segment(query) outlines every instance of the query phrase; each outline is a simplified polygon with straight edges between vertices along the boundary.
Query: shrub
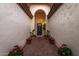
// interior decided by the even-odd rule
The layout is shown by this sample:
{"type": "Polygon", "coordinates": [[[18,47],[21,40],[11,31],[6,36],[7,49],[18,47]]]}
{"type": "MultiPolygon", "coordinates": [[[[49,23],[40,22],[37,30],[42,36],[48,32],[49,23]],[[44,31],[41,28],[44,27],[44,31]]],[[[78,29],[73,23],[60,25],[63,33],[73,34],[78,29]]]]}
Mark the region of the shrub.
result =
{"type": "Polygon", "coordinates": [[[68,48],[66,44],[62,44],[59,49],[58,51],[58,55],[59,54],[63,56],[72,56],[72,52],[70,48],[68,48]]]}
{"type": "Polygon", "coordinates": [[[9,52],[8,56],[23,56],[23,48],[22,48],[17,45],[13,47],[15,48],[9,52]]]}

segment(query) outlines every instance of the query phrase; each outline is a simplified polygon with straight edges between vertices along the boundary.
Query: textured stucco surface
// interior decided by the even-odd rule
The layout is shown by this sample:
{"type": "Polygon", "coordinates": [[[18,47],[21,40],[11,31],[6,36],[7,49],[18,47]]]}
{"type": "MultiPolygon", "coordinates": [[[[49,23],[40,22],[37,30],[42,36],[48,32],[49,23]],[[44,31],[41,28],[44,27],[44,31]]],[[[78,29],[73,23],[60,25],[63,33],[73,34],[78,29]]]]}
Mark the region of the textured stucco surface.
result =
{"type": "Polygon", "coordinates": [[[71,3],[73,4],[68,4],[66,3],[62,5],[54,14],[49,20],[49,29],[51,33],[51,35],[55,38],[56,42],[56,43],[58,47],[63,43],[67,44],[69,48],[70,47],[72,49],[73,53],[73,55],[79,55],[79,46],[78,48],[79,44],[79,4],[75,3],[77,4],[71,3]]]}
{"type": "Polygon", "coordinates": [[[31,24],[30,26],[31,20],[29,18],[22,10],[17,4],[0,4],[0,55],[7,55],[10,50],[13,49],[13,46],[16,45],[24,46],[25,43],[27,38],[28,38],[30,34],[29,35],[30,29],[31,24]]]}

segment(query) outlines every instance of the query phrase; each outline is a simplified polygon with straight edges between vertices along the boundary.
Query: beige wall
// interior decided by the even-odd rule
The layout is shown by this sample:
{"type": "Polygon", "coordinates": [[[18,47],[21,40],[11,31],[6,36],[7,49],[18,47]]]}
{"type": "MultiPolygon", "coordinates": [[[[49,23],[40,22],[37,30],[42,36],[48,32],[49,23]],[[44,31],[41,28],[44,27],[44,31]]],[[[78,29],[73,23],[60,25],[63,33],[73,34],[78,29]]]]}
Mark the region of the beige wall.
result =
{"type": "Polygon", "coordinates": [[[12,49],[14,45],[17,45],[24,46],[25,43],[27,38],[28,38],[30,34],[29,35],[31,24],[30,26],[31,21],[27,15],[21,10],[23,9],[19,9],[21,8],[16,4],[0,4],[0,55],[7,55],[8,52],[12,49]]]}
{"type": "Polygon", "coordinates": [[[75,3],[77,4],[66,4],[66,3],[62,5],[55,13],[49,20],[49,30],[51,31],[51,35],[55,38],[57,46],[59,46],[63,43],[67,44],[69,48],[70,47],[72,50],[74,55],[79,55],[79,4],[75,3]]]}

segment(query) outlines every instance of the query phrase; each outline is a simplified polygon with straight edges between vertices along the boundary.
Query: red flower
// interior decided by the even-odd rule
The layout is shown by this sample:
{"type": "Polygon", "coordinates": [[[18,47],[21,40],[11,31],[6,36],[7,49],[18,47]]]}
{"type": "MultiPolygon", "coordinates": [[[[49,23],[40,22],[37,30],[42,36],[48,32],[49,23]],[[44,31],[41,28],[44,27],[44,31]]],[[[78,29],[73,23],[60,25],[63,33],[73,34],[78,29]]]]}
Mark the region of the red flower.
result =
{"type": "Polygon", "coordinates": [[[59,47],[62,48],[63,48],[67,45],[65,44],[63,44],[59,47]]]}
{"type": "Polygon", "coordinates": [[[13,47],[16,47],[9,53],[13,53],[18,51],[22,51],[23,53],[23,48],[22,48],[17,45],[13,47]]]}

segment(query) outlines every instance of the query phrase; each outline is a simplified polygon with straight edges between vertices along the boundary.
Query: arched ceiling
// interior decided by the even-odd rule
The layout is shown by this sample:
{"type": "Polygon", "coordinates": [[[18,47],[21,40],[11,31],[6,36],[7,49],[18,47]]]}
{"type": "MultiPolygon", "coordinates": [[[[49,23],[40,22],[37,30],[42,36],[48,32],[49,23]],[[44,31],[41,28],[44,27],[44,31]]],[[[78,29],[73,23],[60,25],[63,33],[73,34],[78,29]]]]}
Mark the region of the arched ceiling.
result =
{"type": "Polygon", "coordinates": [[[50,10],[47,16],[48,20],[55,12],[62,4],[63,3],[18,3],[18,4],[24,11],[32,20],[33,16],[33,15],[30,10],[30,6],[33,5],[46,5],[50,7],[50,10]]]}
{"type": "Polygon", "coordinates": [[[50,7],[49,5],[45,4],[33,4],[29,6],[30,8],[30,10],[33,16],[34,16],[34,15],[36,11],[41,9],[42,10],[44,11],[47,16],[48,14],[49,13],[51,8],[50,7]]]}

